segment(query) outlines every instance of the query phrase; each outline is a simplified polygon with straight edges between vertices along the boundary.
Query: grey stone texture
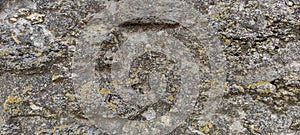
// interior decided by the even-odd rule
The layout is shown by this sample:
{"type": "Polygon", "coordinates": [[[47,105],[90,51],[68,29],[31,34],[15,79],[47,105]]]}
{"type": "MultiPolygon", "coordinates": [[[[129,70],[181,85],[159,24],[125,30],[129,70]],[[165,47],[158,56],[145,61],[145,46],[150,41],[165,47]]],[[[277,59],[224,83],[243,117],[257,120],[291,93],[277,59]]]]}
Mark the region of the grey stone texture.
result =
{"type": "Polygon", "coordinates": [[[300,0],[294,0],[0,0],[0,135],[21,135],[46,134],[61,135],[65,134],[110,135],[227,135],[300,135],[300,34],[300,0]]]}

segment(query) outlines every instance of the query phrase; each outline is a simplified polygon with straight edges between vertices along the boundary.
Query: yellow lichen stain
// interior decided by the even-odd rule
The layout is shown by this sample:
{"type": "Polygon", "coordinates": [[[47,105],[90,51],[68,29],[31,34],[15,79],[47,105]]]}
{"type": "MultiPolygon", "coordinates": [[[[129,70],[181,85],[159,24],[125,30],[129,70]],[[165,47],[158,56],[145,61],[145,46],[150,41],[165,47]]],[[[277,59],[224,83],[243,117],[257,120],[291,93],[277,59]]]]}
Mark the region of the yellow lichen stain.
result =
{"type": "Polygon", "coordinates": [[[284,18],[280,20],[282,21],[281,22],[285,23],[289,21],[285,18],[284,18]]]}
{"type": "Polygon", "coordinates": [[[22,101],[20,97],[16,98],[14,98],[10,96],[8,96],[7,100],[11,103],[20,103],[22,101]]]}
{"type": "Polygon", "coordinates": [[[226,4],[221,4],[220,6],[221,8],[225,8],[229,6],[226,4]]]}
{"type": "Polygon", "coordinates": [[[213,89],[211,89],[210,92],[215,93],[219,90],[213,89]]]}
{"type": "Polygon", "coordinates": [[[257,9],[259,5],[258,4],[254,5],[253,9],[254,8],[255,9],[257,9]]]}
{"type": "Polygon", "coordinates": [[[205,83],[210,83],[212,81],[210,80],[204,80],[205,83]]]}
{"type": "Polygon", "coordinates": [[[279,97],[277,98],[281,97],[281,93],[280,92],[276,92],[275,95],[275,97],[279,97]]]}
{"type": "Polygon", "coordinates": [[[231,43],[232,42],[228,39],[225,39],[225,45],[230,45],[231,43]]]}
{"type": "Polygon", "coordinates": [[[32,89],[31,88],[30,86],[24,86],[23,89],[24,90],[28,91],[32,89]]]}
{"type": "Polygon", "coordinates": [[[216,19],[220,19],[220,16],[216,14],[213,14],[212,17],[216,19]]]}
{"type": "Polygon", "coordinates": [[[50,30],[50,32],[53,36],[55,34],[55,30],[50,30]]]}
{"type": "Polygon", "coordinates": [[[5,102],[4,101],[3,108],[3,112],[5,112],[9,107],[9,105],[5,102]]]}
{"type": "Polygon", "coordinates": [[[258,99],[262,98],[261,97],[260,95],[256,95],[256,97],[255,101],[260,101],[258,99]]]}
{"type": "Polygon", "coordinates": [[[57,0],[56,2],[59,6],[61,4],[62,0],[57,0]]]}
{"type": "Polygon", "coordinates": [[[204,126],[200,128],[200,132],[201,131],[206,134],[208,134],[210,131],[212,127],[212,123],[210,122],[205,122],[204,126]]]}
{"type": "Polygon", "coordinates": [[[229,22],[228,25],[228,27],[233,28],[234,26],[234,22],[229,22]]]}
{"type": "Polygon", "coordinates": [[[18,109],[12,109],[12,112],[15,114],[19,113],[21,111],[18,109]]]}
{"type": "MultiPolygon", "coordinates": [[[[4,106],[3,111],[9,110],[8,109],[10,105],[10,104],[14,104],[17,103],[17,104],[22,102],[22,99],[20,97],[16,98],[10,96],[9,95],[4,103],[4,106]]],[[[14,109],[13,110],[14,112],[18,112],[20,110],[14,109]]]]}
{"type": "Polygon", "coordinates": [[[18,17],[27,16],[31,13],[27,10],[24,10],[20,11],[16,14],[13,16],[18,17]]]}
{"type": "Polygon", "coordinates": [[[138,81],[139,83],[139,79],[137,77],[133,79],[130,79],[130,84],[132,85],[137,83],[138,81]]]}
{"type": "Polygon", "coordinates": [[[294,21],[294,22],[295,25],[299,25],[300,23],[298,21],[294,21]]]}
{"type": "Polygon", "coordinates": [[[54,81],[58,79],[63,77],[64,76],[60,75],[53,74],[52,77],[52,81],[54,81]]]}
{"type": "Polygon", "coordinates": [[[22,43],[21,42],[17,37],[16,35],[12,33],[11,36],[14,41],[18,44],[22,43]]]}
{"type": "Polygon", "coordinates": [[[58,116],[56,114],[52,114],[51,113],[50,117],[54,118],[58,116]]]}
{"type": "Polygon", "coordinates": [[[270,102],[266,102],[267,105],[273,105],[274,104],[271,100],[270,102]]]}
{"type": "Polygon", "coordinates": [[[107,81],[104,83],[107,85],[111,84],[107,81]]]}
{"type": "Polygon", "coordinates": [[[116,109],[117,105],[113,104],[115,103],[107,102],[106,104],[108,105],[111,110],[116,111],[116,109]]]}
{"type": "Polygon", "coordinates": [[[201,59],[205,58],[205,57],[207,54],[205,50],[201,49],[199,49],[199,55],[200,53],[199,59],[201,59]]]}
{"type": "Polygon", "coordinates": [[[52,133],[55,133],[58,129],[59,131],[59,127],[58,126],[54,126],[56,127],[52,128],[52,133]]]}
{"type": "Polygon", "coordinates": [[[266,17],[269,17],[271,15],[267,14],[262,14],[266,17]]]}
{"type": "Polygon", "coordinates": [[[68,125],[59,125],[52,128],[52,133],[56,133],[54,132],[59,131],[59,129],[63,128],[61,127],[66,127],[68,125]]]}
{"type": "Polygon", "coordinates": [[[255,42],[255,44],[260,45],[264,45],[269,43],[270,41],[268,39],[267,41],[263,41],[255,42]]]}
{"type": "Polygon", "coordinates": [[[250,129],[256,132],[258,131],[258,128],[253,125],[250,125],[250,129]]]}
{"type": "Polygon", "coordinates": [[[173,86],[175,89],[179,88],[179,85],[175,84],[173,86]]]}
{"type": "Polygon", "coordinates": [[[271,93],[271,90],[269,89],[265,89],[267,90],[261,90],[260,93],[265,93],[263,94],[271,93]]]}
{"type": "Polygon", "coordinates": [[[285,77],[286,80],[292,79],[290,80],[296,80],[297,82],[298,78],[298,75],[295,73],[291,73],[290,75],[285,77]]]}
{"type": "Polygon", "coordinates": [[[258,86],[263,85],[271,85],[271,83],[262,81],[261,81],[257,82],[257,84],[258,86]]]}
{"type": "Polygon", "coordinates": [[[40,57],[42,54],[42,52],[37,52],[36,55],[38,57],[40,57]]]}
{"type": "Polygon", "coordinates": [[[9,52],[7,51],[1,52],[1,55],[4,56],[8,56],[9,54],[9,52]]]}
{"type": "Polygon", "coordinates": [[[60,51],[58,53],[57,51],[57,56],[60,57],[61,57],[63,53],[60,51]]]}
{"type": "Polygon", "coordinates": [[[237,85],[237,88],[242,92],[244,92],[244,87],[240,85],[237,85]]]}
{"type": "Polygon", "coordinates": [[[203,88],[212,82],[209,80],[205,80],[199,84],[198,85],[199,88],[203,88]]]}
{"type": "Polygon", "coordinates": [[[299,93],[299,89],[298,88],[294,88],[293,91],[293,93],[299,93]]]}
{"type": "Polygon", "coordinates": [[[36,13],[34,13],[29,15],[25,18],[27,19],[31,21],[32,21],[33,24],[41,23],[45,20],[43,19],[45,15],[36,13]]]}
{"type": "Polygon", "coordinates": [[[235,2],[236,5],[240,5],[242,3],[240,2],[235,2]]]}
{"type": "Polygon", "coordinates": [[[98,93],[102,94],[104,96],[108,95],[111,91],[112,93],[112,89],[99,88],[98,91],[98,93]]]}
{"type": "Polygon", "coordinates": [[[249,84],[247,87],[247,89],[255,89],[255,84],[249,84]]]}
{"type": "Polygon", "coordinates": [[[185,51],[190,51],[190,48],[185,48],[185,51]]]}
{"type": "Polygon", "coordinates": [[[30,92],[31,88],[30,86],[23,86],[22,89],[23,89],[22,92],[23,96],[25,94],[32,94],[32,92],[30,92]]]}
{"type": "Polygon", "coordinates": [[[298,80],[298,76],[294,76],[293,80],[294,78],[294,80],[298,80]]]}
{"type": "Polygon", "coordinates": [[[75,100],[75,96],[71,94],[68,92],[66,93],[66,97],[70,98],[71,100],[75,100]]]}
{"type": "Polygon", "coordinates": [[[227,24],[227,21],[221,21],[221,23],[222,25],[227,24]]]}
{"type": "Polygon", "coordinates": [[[174,101],[175,99],[173,95],[169,95],[168,98],[170,101],[174,101]]]}
{"type": "Polygon", "coordinates": [[[68,106],[70,106],[70,107],[74,105],[74,103],[72,102],[68,102],[68,106]]]}
{"type": "Polygon", "coordinates": [[[226,91],[229,91],[230,89],[229,85],[227,84],[226,83],[224,87],[226,91]]]}

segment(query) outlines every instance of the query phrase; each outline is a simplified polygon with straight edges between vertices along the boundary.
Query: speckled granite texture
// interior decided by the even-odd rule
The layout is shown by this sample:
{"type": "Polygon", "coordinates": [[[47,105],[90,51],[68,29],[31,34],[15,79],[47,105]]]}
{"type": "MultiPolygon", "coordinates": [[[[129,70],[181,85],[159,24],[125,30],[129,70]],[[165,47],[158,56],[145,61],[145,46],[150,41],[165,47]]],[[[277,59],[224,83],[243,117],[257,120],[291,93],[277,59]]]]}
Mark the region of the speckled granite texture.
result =
{"type": "Polygon", "coordinates": [[[295,0],[0,0],[0,135],[31,135],[35,134],[56,135],[72,134],[103,135],[256,135],[300,135],[300,129],[300,27],[300,0],[295,0]]]}

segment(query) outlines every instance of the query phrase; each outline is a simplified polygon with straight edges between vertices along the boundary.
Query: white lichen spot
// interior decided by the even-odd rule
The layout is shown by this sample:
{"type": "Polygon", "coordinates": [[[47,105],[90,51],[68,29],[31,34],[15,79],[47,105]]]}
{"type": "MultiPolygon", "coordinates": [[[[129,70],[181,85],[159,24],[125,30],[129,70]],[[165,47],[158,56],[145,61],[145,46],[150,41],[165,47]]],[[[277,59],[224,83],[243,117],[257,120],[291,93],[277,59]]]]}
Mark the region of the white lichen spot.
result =
{"type": "Polygon", "coordinates": [[[31,102],[30,103],[30,108],[33,110],[41,110],[43,108],[36,105],[31,102]]]}
{"type": "Polygon", "coordinates": [[[167,125],[169,125],[171,120],[172,119],[168,116],[162,116],[161,119],[161,121],[165,123],[167,125]]]}

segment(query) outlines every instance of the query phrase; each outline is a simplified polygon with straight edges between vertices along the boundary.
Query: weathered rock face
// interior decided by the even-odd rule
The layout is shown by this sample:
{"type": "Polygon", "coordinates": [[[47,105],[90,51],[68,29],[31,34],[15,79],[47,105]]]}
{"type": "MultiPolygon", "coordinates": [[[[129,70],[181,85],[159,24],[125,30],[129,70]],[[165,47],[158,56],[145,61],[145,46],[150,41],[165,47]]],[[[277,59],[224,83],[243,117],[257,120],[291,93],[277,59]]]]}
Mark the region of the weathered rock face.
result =
{"type": "Polygon", "coordinates": [[[300,134],[300,80],[300,0],[294,0],[167,0],[37,0],[11,1],[0,0],[0,116],[0,134],[9,134],[124,134],[128,135],[145,134],[168,134],[173,135],[192,134],[300,134]]]}

